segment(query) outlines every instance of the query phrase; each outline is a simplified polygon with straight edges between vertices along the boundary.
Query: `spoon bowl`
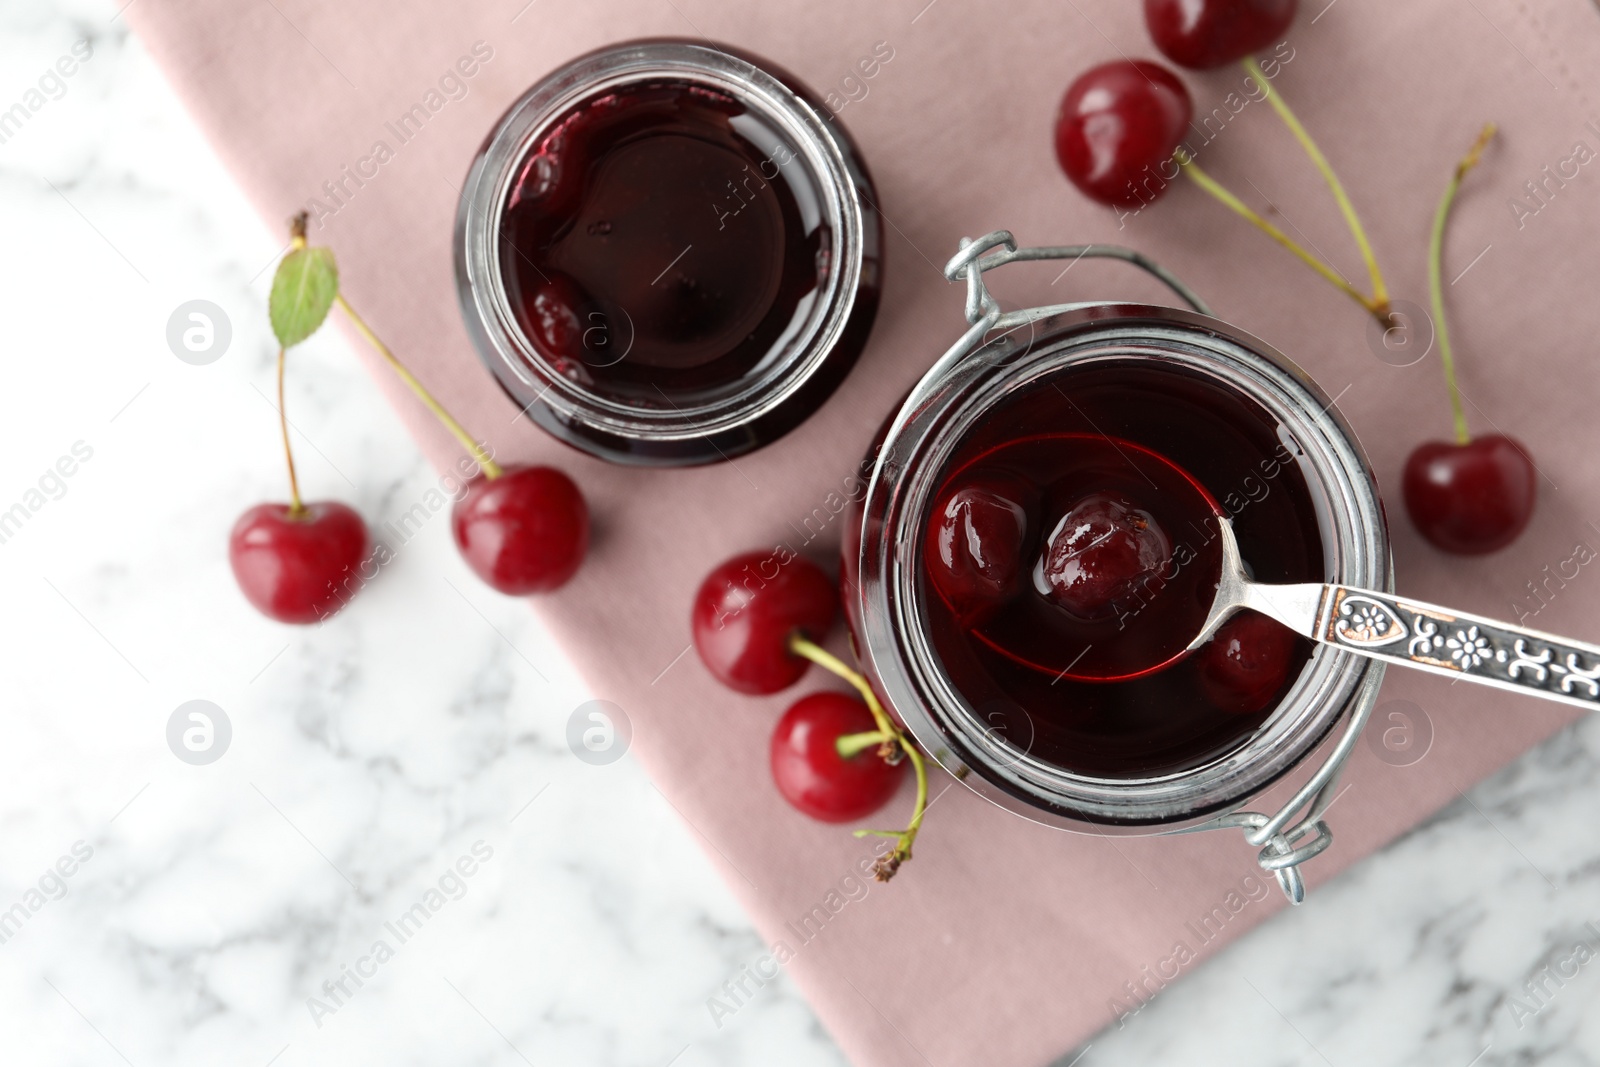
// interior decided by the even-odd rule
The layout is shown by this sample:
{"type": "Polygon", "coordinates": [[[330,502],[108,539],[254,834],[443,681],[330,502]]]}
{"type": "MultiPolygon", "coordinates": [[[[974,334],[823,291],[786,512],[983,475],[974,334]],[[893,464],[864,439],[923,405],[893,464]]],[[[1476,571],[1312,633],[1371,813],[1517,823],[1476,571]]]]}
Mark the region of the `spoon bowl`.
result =
{"type": "MultiPolygon", "coordinates": [[[[1104,452],[1107,466],[1066,478],[1054,491],[1052,512],[1064,514],[1073,500],[1091,491],[1112,491],[1134,501],[1162,525],[1173,544],[1171,559],[1161,572],[1141,582],[1104,617],[1080,620],[1042,596],[1027,598],[1027,609],[972,630],[974,638],[997,655],[1057,682],[1119,683],[1162,671],[1188,656],[1183,616],[1189,615],[1191,627],[1202,618],[1222,565],[1223,553],[1217,523],[1223,513],[1220,504],[1197,479],[1167,456],[1133,442],[1103,434],[1064,433],[1048,435],[1048,439],[1077,453],[1104,452]],[[1184,522],[1182,516],[1205,516],[1200,522],[1184,522]]],[[[1038,546],[1040,554],[1049,552],[1049,543],[1038,546]]]]}

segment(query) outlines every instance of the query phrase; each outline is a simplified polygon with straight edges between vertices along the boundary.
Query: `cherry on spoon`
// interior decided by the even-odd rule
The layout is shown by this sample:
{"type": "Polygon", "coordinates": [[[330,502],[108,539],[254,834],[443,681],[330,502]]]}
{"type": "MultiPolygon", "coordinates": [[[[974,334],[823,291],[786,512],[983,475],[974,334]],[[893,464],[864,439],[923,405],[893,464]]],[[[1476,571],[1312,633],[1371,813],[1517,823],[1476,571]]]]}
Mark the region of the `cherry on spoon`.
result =
{"type": "Polygon", "coordinates": [[[1219,517],[1222,569],[1216,595],[1201,631],[1187,647],[1191,652],[1204,645],[1227,619],[1241,609],[1249,608],[1314,641],[1375,659],[1588,708],[1600,707],[1600,647],[1377,591],[1322,583],[1276,584],[1254,582],[1246,574],[1230,521],[1219,517]]]}

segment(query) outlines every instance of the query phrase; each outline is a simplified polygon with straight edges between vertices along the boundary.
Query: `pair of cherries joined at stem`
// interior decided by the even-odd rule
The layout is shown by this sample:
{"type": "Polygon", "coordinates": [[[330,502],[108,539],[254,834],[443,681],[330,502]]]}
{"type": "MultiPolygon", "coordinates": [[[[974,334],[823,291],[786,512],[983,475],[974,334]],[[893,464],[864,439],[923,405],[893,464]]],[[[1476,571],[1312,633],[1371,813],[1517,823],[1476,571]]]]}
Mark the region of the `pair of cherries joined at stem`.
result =
{"type": "Polygon", "coordinates": [[[579,568],[588,546],[589,520],[586,502],[576,484],[564,472],[544,466],[503,466],[447,412],[371,330],[340,293],[338,273],[330,250],[307,245],[304,213],[291,222],[291,248],[274,276],[269,311],[280,346],[277,363],[278,410],[289,479],[290,502],[257,504],[239,517],[229,537],[229,560],[237,582],[249,602],[269,618],[292,624],[316,624],[334,615],[369,578],[374,551],[366,525],[355,510],[337,501],[301,501],[284,404],[286,351],[313,334],[336,304],[391,368],[469,451],[476,471],[452,505],[451,533],[466,563],[483,581],[504,594],[519,596],[552,591],[566,583],[579,568]]]}
{"type": "Polygon", "coordinates": [[[752,552],[733,557],[711,570],[697,591],[690,614],[693,643],[703,664],[717,680],[740,694],[772,695],[798,682],[813,663],[846,680],[858,695],[830,691],[810,694],[789,707],[777,723],[769,745],[770,770],[779,793],[798,811],[828,823],[855,822],[877,811],[895,795],[908,762],[916,777],[916,797],[911,818],[904,830],[857,830],[855,835],[891,838],[895,845],[876,862],[876,878],[886,882],[910,856],[927,807],[928,779],[924,757],[879,701],[867,678],[821,647],[838,614],[839,593],[833,580],[814,562],[785,550],[773,553],[752,552]]]}
{"type": "MultiPolygon", "coordinates": [[[[1199,166],[1186,142],[1195,112],[1190,94],[1178,75],[1158,62],[1121,59],[1092,68],[1071,84],[1063,98],[1055,126],[1055,153],[1068,178],[1089,198],[1115,207],[1141,209],[1156,200],[1180,172],[1360,304],[1387,332],[1406,328],[1395,316],[1384,279],[1353,204],[1326,157],[1271,83],[1278,70],[1274,59],[1270,76],[1253,55],[1282,39],[1296,16],[1297,0],[1144,0],[1145,23],[1159,51],[1179,66],[1200,71],[1239,62],[1302,147],[1327,183],[1355,240],[1370,276],[1372,295],[1361,292],[1324,261],[1248,205],[1199,166]]],[[[1468,430],[1457,382],[1440,281],[1444,227],[1463,176],[1478,162],[1494,128],[1489,125],[1455,170],[1435,215],[1429,258],[1430,298],[1454,419],[1454,441],[1427,441],[1410,453],[1403,470],[1403,497],[1414,526],[1434,546],[1458,554],[1482,554],[1508,546],[1530,522],[1536,498],[1537,474],[1526,447],[1501,433],[1473,437],[1468,430]]]]}

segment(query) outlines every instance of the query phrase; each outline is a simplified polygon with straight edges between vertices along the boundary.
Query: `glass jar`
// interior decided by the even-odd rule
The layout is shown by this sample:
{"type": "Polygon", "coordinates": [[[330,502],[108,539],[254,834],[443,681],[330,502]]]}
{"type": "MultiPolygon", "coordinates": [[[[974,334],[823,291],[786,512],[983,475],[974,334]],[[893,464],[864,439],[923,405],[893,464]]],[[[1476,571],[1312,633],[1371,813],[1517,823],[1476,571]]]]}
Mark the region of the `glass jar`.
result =
{"type": "Polygon", "coordinates": [[[576,59],[536,83],[502,117],[473,162],[458,208],[455,245],[458,292],[466,327],[482,359],[517,406],[548,432],[576,448],[615,462],[661,467],[732,459],[774,440],[807,418],[843,380],[866,342],[881,292],[882,226],[871,181],[853,142],[818,98],[790,74],[734,49],[696,41],[659,39],[618,44],[576,59]]]}
{"type": "MultiPolygon", "coordinates": [[[[1236,742],[1188,765],[1089,775],[1040,757],[1033,729],[1011,717],[1002,727],[956,685],[936,644],[922,547],[942,474],[965,441],[1016,433],[1018,398],[1051,384],[1069,398],[1074,382],[1124,373],[1144,383],[1180,382],[1230,395],[1271,422],[1306,496],[1308,523],[1318,532],[1322,573],[1299,577],[1383,590],[1393,583],[1387,534],[1374,476],[1359,445],[1324,393],[1284,355],[1224,323],[1196,312],[1133,304],[1068,304],[1002,315],[983,283],[982,272],[1015,259],[1074,258],[1083,248],[1021,250],[1003,231],[966,246],[946,270],[948,278],[967,281],[970,330],[925,376],[879,435],[871,484],[847,527],[843,561],[846,608],[859,658],[892,710],[938,763],[984,798],[1037,822],[1082,832],[1147,834],[1228,825],[1243,827],[1293,900],[1304,892],[1294,865],[1325,848],[1332,838],[1319,816],[1331,798],[1331,783],[1372,708],[1384,665],[1331,647],[1315,645],[1272,708],[1236,742]],[[1304,763],[1341,723],[1345,728],[1312,780],[1275,817],[1241,812],[1242,805],[1304,763]]],[[[1097,254],[1133,260],[1177,283],[1133,253],[1086,245],[1097,254]]],[[[1221,500],[1229,486],[1206,487],[1221,500]]]]}

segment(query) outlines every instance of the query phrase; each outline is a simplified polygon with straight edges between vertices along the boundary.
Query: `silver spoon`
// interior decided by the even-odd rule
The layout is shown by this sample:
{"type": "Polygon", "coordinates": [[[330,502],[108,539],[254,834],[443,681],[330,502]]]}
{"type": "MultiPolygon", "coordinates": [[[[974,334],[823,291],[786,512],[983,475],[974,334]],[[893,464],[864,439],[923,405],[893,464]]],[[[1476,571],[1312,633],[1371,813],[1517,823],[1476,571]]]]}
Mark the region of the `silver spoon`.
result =
{"type": "Polygon", "coordinates": [[[1600,706],[1600,647],[1381,592],[1332,584],[1272,584],[1255,582],[1246,576],[1230,520],[1218,517],[1222,547],[1221,576],[1213,604],[1199,635],[1187,646],[1190,652],[1204,644],[1239,609],[1250,608],[1313,640],[1374,659],[1589,708],[1600,706]]]}

